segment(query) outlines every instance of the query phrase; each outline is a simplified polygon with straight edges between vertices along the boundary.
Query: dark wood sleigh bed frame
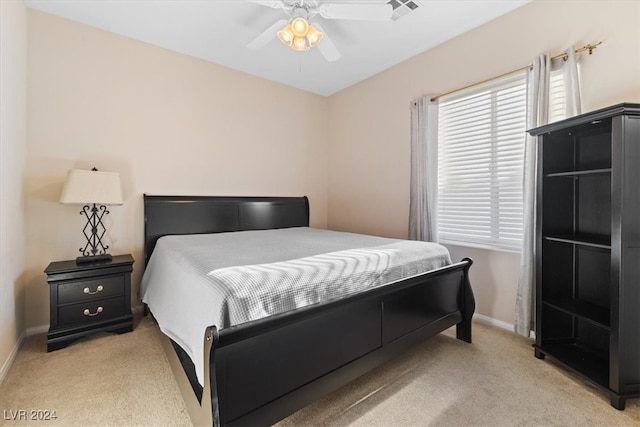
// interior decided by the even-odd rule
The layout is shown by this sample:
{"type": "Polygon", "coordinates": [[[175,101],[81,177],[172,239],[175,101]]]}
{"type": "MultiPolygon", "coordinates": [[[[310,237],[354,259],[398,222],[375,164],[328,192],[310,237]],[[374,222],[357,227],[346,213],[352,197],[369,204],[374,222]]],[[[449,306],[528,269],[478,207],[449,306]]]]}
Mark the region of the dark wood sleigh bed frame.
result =
{"type": "MultiPolygon", "coordinates": [[[[460,262],[397,282],[325,304],[311,306],[236,326],[219,330],[213,325],[203,331],[205,367],[205,384],[202,388],[195,379],[193,364],[183,351],[163,334],[163,343],[194,425],[271,425],[330,392],[335,390],[420,342],[455,325],[457,338],[471,343],[471,322],[475,304],[467,273],[473,261],[467,258],[460,262]]],[[[222,197],[154,196],[144,195],[145,232],[144,245],[146,266],[159,237],[171,234],[193,234],[309,226],[309,206],[307,197],[222,197]]]]}

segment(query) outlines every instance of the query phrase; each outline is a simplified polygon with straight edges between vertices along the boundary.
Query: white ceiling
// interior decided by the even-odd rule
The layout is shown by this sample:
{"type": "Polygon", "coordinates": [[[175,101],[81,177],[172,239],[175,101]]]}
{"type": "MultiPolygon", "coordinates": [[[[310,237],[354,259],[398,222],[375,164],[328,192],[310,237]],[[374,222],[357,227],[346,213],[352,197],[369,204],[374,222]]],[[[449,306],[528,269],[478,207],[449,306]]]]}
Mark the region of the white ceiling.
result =
{"type": "MultiPolygon", "coordinates": [[[[286,17],[282,10],[273,9],[248,1],[187,0],[24,0],[28,7],[179,52],[257,76],[321,95],[328,96],[515,9],[532,0],[412,0],[420,6],[396,21],[374,22],[333,20],[315,17],[343,56],[337,61],[327,62],[315,47],[307,52],[296,52],[285,46],[276,38],[259,50],[250,50],[245,46],[275,22],[286,17]]],[[[389,0],[369,0],[343,2],[339,0],[320,0],[319,3],[385,3],[389,0]]]]}

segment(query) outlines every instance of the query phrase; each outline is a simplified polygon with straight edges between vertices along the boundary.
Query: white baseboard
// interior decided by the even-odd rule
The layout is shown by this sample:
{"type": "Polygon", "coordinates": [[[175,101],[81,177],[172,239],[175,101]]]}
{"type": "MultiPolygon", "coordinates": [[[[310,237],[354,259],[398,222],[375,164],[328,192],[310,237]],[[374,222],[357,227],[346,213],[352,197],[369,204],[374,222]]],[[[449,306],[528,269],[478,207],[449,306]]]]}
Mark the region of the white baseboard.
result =
{"type": "Polygon", "coordinates": [[[514,331],[514,325],[509,323],[492,318],[478,313],[474,313],[473,319],[481,323],[489,325],[498,327],[502,329],[508,330],[512,332],[514,331]]]}
{"type": "Polygon", "coordinates": [[[27,337],[39,334],[48,332],[49,327],[50,325],[49,324],[45,324],[45,325],[36,326],[36,327],[27,328],[26,331],[26,335],[27,337]]]}
{"type": "Polygon", "coordinates": [[[0,384],[3,382],[17,356],[19,350],[25,338],[30,336],[48,332],[49,326],[48,324],[45,325],[41,325],[36,327],[28,328],[20,335],[14,347],[0,370],[0,384]]]}
{"type": "Polygon", "coordinates": [[[19,350],[25,337],[24,331],[19,337],[14,347],[0,370],[0,384],[2,384],[10,369],[14,361],[17,356],[19,350]]]}
{"type": "MultiPolygon", "coordinates": [[[[515,333],[515,326],[512,324],[492,318],[478,313],[474,313],[473,319],[481,323],[507,330],[515,333]]],[[[529,338],[535,339],[535,331],[531,331],[529,338]]]]}

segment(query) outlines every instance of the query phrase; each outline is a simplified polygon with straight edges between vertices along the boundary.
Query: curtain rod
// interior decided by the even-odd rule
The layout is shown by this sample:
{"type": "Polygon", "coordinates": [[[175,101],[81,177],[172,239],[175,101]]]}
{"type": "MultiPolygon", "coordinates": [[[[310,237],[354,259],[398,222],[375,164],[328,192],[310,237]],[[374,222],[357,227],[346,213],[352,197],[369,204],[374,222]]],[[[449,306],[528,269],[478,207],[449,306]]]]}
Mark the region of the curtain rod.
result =
{"type": "MultiPolygon", "coordinates": [[[[442,97],[479,85],[490,82],[494,80],[509,76],[509,75],[524,71],[532,68],[534,66],[530,63],[529,65],[497,76],[492,77],[476,83],[441,94],[431,98],[432,103],[442,97]]],[[[575,50],[575,53],[579,53],[581,52],[588,51],[590,56],[592,54],[594,49],[602,43],[602,41],[592,44],[588,44],[582,47],[575,50]]],[[[567,55],[566,53],[562,53],[552,57],[551,60],[566,59],[567,55]]]]}

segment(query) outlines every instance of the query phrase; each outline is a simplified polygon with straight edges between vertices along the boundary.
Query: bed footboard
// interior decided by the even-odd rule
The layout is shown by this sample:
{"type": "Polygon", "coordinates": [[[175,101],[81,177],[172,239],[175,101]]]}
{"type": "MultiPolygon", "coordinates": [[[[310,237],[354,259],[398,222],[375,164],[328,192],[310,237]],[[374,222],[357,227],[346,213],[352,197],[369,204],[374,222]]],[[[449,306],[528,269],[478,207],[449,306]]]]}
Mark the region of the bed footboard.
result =
{"type": "Polygon", "coordinates": [[[310,403],[346,384],[413,346],[455,325],[457,338],[471,343],[471,322],[475,304],[468,277],[471,260],[465,259],[458,263],[381,288],[320,306],[307,308],[219,331],[212,326],[205,333],[205,359],[210,361],[205,367],[205,382],[200,403],[187,381],[183,381],[183,394],[190,394],[193,401],[187,406],[194,425],[271,425],[310,403]]]}
{"type": "Polygon", "coordinates": [[[473,263],[472,258],[465,258],[461,261],[467,263],[467,264],[464,270],[463,286],[464,290],[462,293],[461,308],[463,318],[461,322],[456,325],[456,338],[472,344],[472,320],[475,309],[475,298],[474,298],[469,277],[469,269],[473,263]]]}
{"type": "MultiPolygon", "coordinates": [[[[181,349],[177,348],[170,338],[160,332],[160,340],[177,384],[182,396],[191,421],[194,426],[217,426],[221,425],[220,421],[217,394],[217,389],[211,387],[211,375],[209,363],[204,365],[205,383],[201,389],[194,386],[195,376],[195,370],[191,375],[187,373],[189,369],[179,355],[181,349]],[[206,396],[211,398],[201,398],[206,396]]],[[[215,351],[218,339],[218,333],[215,325],[206,329],[204,336],[204,349],[205,361],[215,357],[215,351]]],[[[182,351],[183,357],[189,357],[182,351]]],[[[213,380],[215,385],[215,373],[213,380]]]]}

